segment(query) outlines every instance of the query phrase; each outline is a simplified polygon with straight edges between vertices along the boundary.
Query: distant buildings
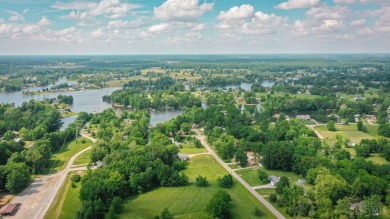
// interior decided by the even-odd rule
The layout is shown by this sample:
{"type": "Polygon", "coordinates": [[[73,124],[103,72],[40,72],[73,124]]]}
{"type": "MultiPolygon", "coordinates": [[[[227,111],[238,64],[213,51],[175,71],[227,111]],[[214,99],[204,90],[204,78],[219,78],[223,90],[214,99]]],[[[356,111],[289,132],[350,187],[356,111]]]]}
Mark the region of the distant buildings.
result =
{"type": "Polygon", "coordinates": [[[274,176],[276,175],[272,175],[268,177],[269,180],[271,185],[273,186],[277,186],[275,185],[280,181],[280,177],[274,176]]]}
{"type": "Polygon", "coordinates": [[[356,146],[356,142],[355,142],[351,140],[348,142],[348,146],[351,147],[355,147],[356,146]]]}
{"type": "Polygon", "coordinates": [[[184,161],[188,161],[189,159],[188,155],[185,153],[178,153],[179,160],[180,159],[184,161]]]}

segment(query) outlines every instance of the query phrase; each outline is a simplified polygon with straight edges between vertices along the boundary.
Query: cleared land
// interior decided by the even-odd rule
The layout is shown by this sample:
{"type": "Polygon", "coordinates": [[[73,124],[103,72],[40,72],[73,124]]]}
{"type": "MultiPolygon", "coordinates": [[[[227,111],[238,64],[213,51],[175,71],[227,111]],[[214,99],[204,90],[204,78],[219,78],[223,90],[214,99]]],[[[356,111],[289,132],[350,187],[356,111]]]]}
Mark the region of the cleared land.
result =
{"type": "Polygon", "coordinates": [[[196,148],[195,146],[188,144],[182,144],[182,148],[179,149],[180,153],[193,154],[195,154],[207,152],[207,150],[206,149],[202,147],[203,148],[196,148]]]}
{"type": "MultiPolygon", "coordinates": [[[[177,218],[201,218],[207,204],[214,192],[220,189],[216,183],[216,179],[227,173],[217,162],[211,155],[201,155],[191,158],[188,168],[185,173],[193,183],[198,175],[206,176],[211,186],[204,188],[197,187],[192,184],[184,187],[164,188],[158,188],[154,190],[129,199],[125,201],[124,212],[118,218],[152,218],[156,215],[159,215],[163,208],[167,207],[172,214],[177,218]]],[[[253,211],[255,207],[259,207],[265,214],[262,218],[274,218],[274,216],[263,206],[239,183],[236,181],[234,187],[226,190],[230,194],[232,199],[231,206],[232,218],[260,218],[253,215],[253,211]]]]}
{"type": "Polygon", "coordinates": [[[91,151],[90,150],[86,152],[79,156],[73,163],[73,165],[78,165],[91,163],[90,162],[91,151]]]}
{"type": "Polygon", "coordinates": [[[357,128],[356,124],[351,124],[349,125],[336,125],[336,127],[337,131],[332,132],[327,130],[327,126],[325,125],[320,125],[315,127],[315,131],[316,130],[328,140],[335,138],[336,138],[336,135],[340,135],[357,143],[359,143],[363,139],[373,139],[378,136],[377,132],[378,126],[376,125],[365,125],[366,129],[367,127],[367,132],[362,132],[357,130],[357,128]]]}
{"type": "Polygon", "coordinates": [[[388,162],[384,157],[383,158],[381,154],[371,154],[371,156],[365,160],[370,161],[371,161],[375,164],[380,165],[388,165],[390,164],[389,160],[388,162]]]}
{"type": "MultiPolygon", "coordinates": [[[[251,169],[237,170],[236,173],[240,176],[251,186],[257,186],[262,185],[258,177],[258,168],[253,168],[255,169],[251,169]]],[[[302,178],[302,177],[292,172],[283,171],[273,170],[269,170],[263,169],[267,171],[268,176],[273,175],[280,177],[284,176],[288,178],[290,182],[291,183],[295,182],[300,179],[302,178]]]]}

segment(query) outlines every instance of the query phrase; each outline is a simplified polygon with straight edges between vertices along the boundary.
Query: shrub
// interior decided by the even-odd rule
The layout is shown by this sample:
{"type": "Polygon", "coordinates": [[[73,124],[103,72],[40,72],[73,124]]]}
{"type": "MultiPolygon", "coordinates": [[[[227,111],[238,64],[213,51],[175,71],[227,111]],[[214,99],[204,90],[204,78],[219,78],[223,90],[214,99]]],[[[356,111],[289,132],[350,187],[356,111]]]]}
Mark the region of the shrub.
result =
{"type": "Polygon", "coordinates": [[[201,187],[207,187],[209,185],[207,180],[206,177],[203,177],[199,175],[196,179],[195,184],[196,186],[201,187]]]}
{"type": "Polygon", "coordinates": [[[81,180],[81,176],[77,174],[75,174],[71,177],[71,181],[74,182],[79,182],[81,180]]]}
{"type": "Polygon", "coordinates": [[[265,215],[264,214],[262,210],[257,207],[255,207],[254,210],[254,215],[258,217],[265,215]]]}
{"type": "Polygon", "coordinates": [[[269,198],[272,203],[276,203],[277,201],[277,195],[273,193],[273,194],[270,195],[269,198]]]}
{"type": "Polygon", "coordinates": [[[226,175],[221,178],[220,177],[217,179],[218,185],[219,187],[224,188],[231,188],[233,185],[233,179],[231,175],[229,174],[226,175]]]}

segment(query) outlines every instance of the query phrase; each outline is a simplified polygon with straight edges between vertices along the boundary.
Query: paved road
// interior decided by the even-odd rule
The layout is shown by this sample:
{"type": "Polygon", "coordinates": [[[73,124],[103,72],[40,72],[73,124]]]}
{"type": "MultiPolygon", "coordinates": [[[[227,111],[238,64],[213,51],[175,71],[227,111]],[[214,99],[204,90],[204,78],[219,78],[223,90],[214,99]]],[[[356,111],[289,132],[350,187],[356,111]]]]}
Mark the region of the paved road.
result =
{"type": "Polygon", "coordinates": [[[195,137],[199,140],[201,141],[201,142],[213,157],[238,181],[253,195],[267,208],[278,218],[281,219],[285,219],[285,217],[276,209],[266,200],[260,195],[247,183],[236,173],[221,159],[217,155],[211,148],[205,140],[205,136],[200,133],[199,130],[195,130],[196,134],[197,133],[195,137]]]}
{"type": "MultiPolygon", "coordinates": [[[[74,155],[69,161],[65,169],[54,174],[46,175],[36,178],[31,185],[27,188],[21,193],[16,196],[12,201],[14,203],[21,203],[22,205],[18,212],[17,212],[15,216],[11,216],[10,218],[21,219],[42,219],[45,215],[47,211],[57,195],[60,188],[63,184],[67,176],[70,171],[81,170],[87,169],[83,167],[72,168],[72,164],[76,159],[79,156],[83,153],[91,149],[92,145],[74,155]]],[[[82,136],[91,140],[94,144],[97,140],[81,132],[82,136]]]]}

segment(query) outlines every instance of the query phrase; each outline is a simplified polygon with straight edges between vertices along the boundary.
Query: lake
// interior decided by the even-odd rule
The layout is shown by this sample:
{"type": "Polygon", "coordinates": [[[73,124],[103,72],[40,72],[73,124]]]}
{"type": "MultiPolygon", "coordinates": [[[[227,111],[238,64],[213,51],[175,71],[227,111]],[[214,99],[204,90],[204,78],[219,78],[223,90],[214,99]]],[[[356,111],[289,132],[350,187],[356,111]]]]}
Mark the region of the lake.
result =
{"type": "MultiPolygon", "coordinates": [[[[66,95],[73,95],[74,103],[70,107],[71,111],[76,112],[100,113],[106,109],[111,108],[118,110],[109,103],[103,102],[102,97],[105,95],[110,95],[112,92],[122,88],[107,88],[75,91],[50,93],[30,95],[23,95],[22,92],[25,91],[34,91],[41,90],[47,87],[35,87],[34,89],[30,88],[15,92],[0,92],[0,103],[15,103],[16,106],[20,106],[24,102],[28,101],[32,99],[41,101],[50,98],[56,98],[59,94],[66,95]]],[[[184,112],[181,110],[163,110],[159,111],[151,111],[151,116],[150,123],[154,126],[158,123],[164,122],[176,117],[184,112]]],[[[71,123],[76,119],[76,116],[73,116],[62,119],[63,125],[61,128],[63,130],[71,123]]],[[[61,80],[56,83],[69,83],[65,80],[61,80]]]]}

